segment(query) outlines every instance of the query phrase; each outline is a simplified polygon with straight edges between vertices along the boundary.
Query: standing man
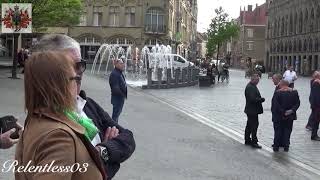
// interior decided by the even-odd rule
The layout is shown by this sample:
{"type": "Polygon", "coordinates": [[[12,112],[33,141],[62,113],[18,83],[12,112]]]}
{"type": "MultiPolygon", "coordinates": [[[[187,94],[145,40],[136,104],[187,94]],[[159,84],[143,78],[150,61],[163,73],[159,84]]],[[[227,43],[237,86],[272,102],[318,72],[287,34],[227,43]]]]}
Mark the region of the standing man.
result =
{"type": "Polygon", "coordinates": [[[315,75],[315,78],[313,82],[312,81],[311,89],[310,104],[311,102],[312,116],[313,116],[311,120],[312,122],[312,131],[311,140],[320,141],[320,138],[317,133],[318,132],[320,117],[320,75],[319,73],[315,75]]]}
{"type": "Polygon", "coordinates": [[[124,63],[122,59],[116,59],[114,63],[115,67],[111,74],[109,78],[109,82],[111,89],[111,104],[113,105],[113,109],[112,118],[114,121],[118,122],[118,119],[122,111],[125,99],[127,98],[127,87],[125,78],[122,72],[124,72],[123,71],[125,67],[124,63]]]}
{"type": "Polygon", "coordinates": [[[294,88],[294,81],[297,80],[297,76],[295,71],[293,71],[293,67],[291,66],[290,65],[283,75],[284,80],[288,81],[289,82],[289,86],[290,88],[294,88]]]}
{"type": "Polygon", "coordinates": [[[257,132],[259,124],[258,117],[258,115],[263,113],[263,109],[262,104],[265,100],[265,99],[261,97],[260,93],[257,87],[258,82],[259,84],[259,79],[260,79],[258,74],[254,74],[251,76],[251,80],[246,87],[245,92],[246,104],[244,112],[247,114],[247,124],[245,130],[245,145],[250,145],[254,148],[262,149],[260,148],[262,148],[258,143],[257,132]]]}
{"type": "Polygon", "coordinates": [[[274,138],[273,151],[278,153],[280,147],[284,147],[284,151],[287,152],[289,151],[290,139],[291,134],[293,125],[293,121],[297,119],[296,111],[299,109],[300,103],[298,92],[289,87],[289,82],[285,80],[281,80],[280,85],[280,89],[275,92],[272,101],[272,111],[273,119],[272,117],[274,128],[274,138]]]}
{"type": "Polygon", "coordinates": [[[282,76],[279,74],[275,74],[272,76],[272,80],[274,84],[276,87],[275,86],[275,91],[273,92],[275,92],[280,89],[280,81],[282,80],[282,76]]]}

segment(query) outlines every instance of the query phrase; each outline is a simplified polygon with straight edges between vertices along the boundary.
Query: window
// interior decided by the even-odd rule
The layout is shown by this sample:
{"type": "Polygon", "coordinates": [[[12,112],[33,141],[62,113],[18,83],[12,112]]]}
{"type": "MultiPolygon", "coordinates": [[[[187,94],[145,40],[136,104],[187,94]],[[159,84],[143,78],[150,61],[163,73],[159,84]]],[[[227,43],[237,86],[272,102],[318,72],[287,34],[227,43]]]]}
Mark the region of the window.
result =
{"type": "Polygon", "coordinates": [[[117,37],[119,38],[114,38],[109,41],[109,44],[116,44],[122,46],[129,46],[134,44],[134,42],[130,39],[122,37],[117,37]]]}
{"type": "Polygon", "coordinates": [[[126,25],[129,26],[135,26],[135,7],[126,7],[126,25]]]}
{"type": "Polygon", "coordinates": [[[120,11],[120,7],[116,6],[110,6],[109,13],[109,25],[112,26],[118,26],[120,25],[119,18],[120,11]]]}
{"type": "Polygon", "coordinates": [[[146,41],[145,44],[145,45],[152,46],[156,45],[157,44],[161,45],[162,43],[162,41],[158,39],[150,39],[146,41]]]}
{"type": "Polygon", "coordinates": [[[152,8],[148,10],[146,16],[146,31],[157,32],[165,32],[164,18],[164,14],[162,10],[157,8],[152,8]]]}
{"type": "Polygon", "coordinates": [[[102,7],[98,6],[94,6],[93,17],[93,26],[101,26],[102,24],[102,7]]]}
{"type": "Polygon", "coordinates": [[[86,13],[85,11],[83,15],[81,15],[80,20],[79,26],[87,26],[87,20],[86,13]]]}
{"type": "Polygon", "coordinates": [[[247,29],[247,35],[249,38],[253,38],[253,29],[247,29]]]}
{"type": "Polygon", "coordinates": [[[253,50],[254,42],[252,41],[247,41],[247,50],[253,50]]]}
{"type": "Polygon", "coordinates": [[[182,58],[178,56],[174,56],[174,61],[181,63],[185,63],[185,62],[182,58]]]}

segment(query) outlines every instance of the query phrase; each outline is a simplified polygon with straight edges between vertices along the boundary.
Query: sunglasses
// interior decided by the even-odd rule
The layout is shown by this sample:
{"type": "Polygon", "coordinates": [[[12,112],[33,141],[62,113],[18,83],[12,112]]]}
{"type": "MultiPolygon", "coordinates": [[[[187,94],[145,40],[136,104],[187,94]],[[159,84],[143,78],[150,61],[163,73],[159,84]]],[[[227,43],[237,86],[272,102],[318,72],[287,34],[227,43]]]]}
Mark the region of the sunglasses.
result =
{"type": "Polygon", "coordinates": [[[81,76],[77,76],[79,75],[69,78],[70,81],[74,81],[73,80],[80,82],[82,80],[81,76]]]}
{"type": "Polygon", "coordinates": [[[76,62],[75,67],[75,71],[76,69],[77,73],[81,73],[80,74],[84,72],[86,69],[86,60],[82,59],[81,58],[79,62],[76,62]]]}

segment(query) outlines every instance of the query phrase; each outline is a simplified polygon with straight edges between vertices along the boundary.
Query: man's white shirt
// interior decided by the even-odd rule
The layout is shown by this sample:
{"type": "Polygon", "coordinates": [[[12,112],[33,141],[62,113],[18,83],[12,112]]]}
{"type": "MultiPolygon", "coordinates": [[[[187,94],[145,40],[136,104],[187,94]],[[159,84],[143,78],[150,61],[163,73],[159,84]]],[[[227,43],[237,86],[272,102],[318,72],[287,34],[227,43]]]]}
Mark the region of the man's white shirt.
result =
{"type": "Polygon", "coordinates": [[[295,71],[290,72],[290,70],[289,70],[285,71],[285,72],[283,76],[284,80],[288,81],[290,84],[294,82],[295,79],[297,79],[297,76],[295,71]]]}
{"type": "MultiPolygon", "coordinates": [[[[77,114],[78,112],[81,116],[86,117],[87,117],[87,116],[83,110],[83,108],[84,108],[87,101],[82,98],[79,96],[77,96],[77,114]]],[[[100,143],[101,143],[101,140],[98,132],[97,134],[91,142],[92,145],[95,146],[100,143]]]]}

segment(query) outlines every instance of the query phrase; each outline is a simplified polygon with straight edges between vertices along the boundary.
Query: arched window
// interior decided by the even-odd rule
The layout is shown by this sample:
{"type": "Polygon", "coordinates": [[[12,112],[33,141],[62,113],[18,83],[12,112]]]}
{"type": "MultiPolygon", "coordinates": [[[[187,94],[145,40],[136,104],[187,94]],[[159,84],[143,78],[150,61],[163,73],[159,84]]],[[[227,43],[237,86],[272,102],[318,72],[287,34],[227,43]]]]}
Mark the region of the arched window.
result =
{"type": "Polygon", "coordinates": [[[306,52],[307,52],[307,46],[308,48],[307,44],[307,40],[305,38],[303,46],[303,51],[306,52]]]}
{"type": "Polygon", "coordinates": [[[158,44],[159,45],[163,44],[161,40],[159,39],[149,39],[145,41],[145,45],[148,46],[154,46],[158,44]]]}
{"type": "Polygon", "coordinates": [[[126,47],[131,46],[135,44],[133,39],[125,37],[112,37],[114,38],[110,38],[108,42],[109,44],[118,45],[124,47],[126,47]]]}
{"type": "Polygon", "coordinates": [[[165,27],[165,15],[164,11],[160,8],[151,8],[147,11],[146,15],[145,26],[145,30],[146,32],[157,33],[165,33],[166,28],[165,27]]]}
{"type": "Polygon", "coordinates": [[[82,45],[100,45],[102,41],[101,38],[102,40],[102,38],[96,35],[92,34],[84,34],[82,35],[78,38],[77,38],[81,46],[82,45]]]}
{"type": "Polygon", "coordinates": [[[309,43],[308,51],[310,52],[313,52],[313,41],[310,37],[308,41],[309,43]]]}

